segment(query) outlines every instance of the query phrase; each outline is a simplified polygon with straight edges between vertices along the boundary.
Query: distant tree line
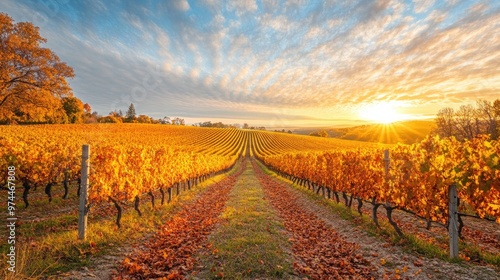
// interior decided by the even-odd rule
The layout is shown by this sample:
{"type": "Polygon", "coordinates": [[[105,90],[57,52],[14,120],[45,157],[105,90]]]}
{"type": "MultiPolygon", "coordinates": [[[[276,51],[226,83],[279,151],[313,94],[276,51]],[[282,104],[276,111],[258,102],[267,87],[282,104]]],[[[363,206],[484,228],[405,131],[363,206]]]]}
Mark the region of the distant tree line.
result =
{"type": "Polygon", "coordinates": [[[266,128],[264,127],[260,127],[250,126],[246,123],[244,123],[242,128],[244,129],[259,130],[266,130],[266,128]]]}
{"type": "Polygon", "coordinates": [[[439,111],[435,120],[437,128],[433,132],[443,137],[449,137],[453,136],[457,139],[462,141],[466,139],[471,139],[476,137],[481,134],[485,134],[489,135],[491,139],[498,139],[500,134],[500,99],[496,99],[493,103],[485,100],[478,100],[476,106],[468,105],[463,105],[456,111],[452,108],[443,108],[439,111]]]}
{"type": "Polygon", "coordinates": [[[216,122],[212,123],[211,121],[204,121],[206,122],[201,122],[193,124],[193,126],[201,127],[205,127],[224,128],[240,128],[240,126],[238,123],[232,124],[225,124],[221,122],[216,122]]]}
{"type": "Polygon", "coordinates": [[[132,102],[124,115],[122,110],[116,110],[111,112],[106,116],[101,116],[96,112],[91,113],[90,115],[88,111],[84,112],[85,116],[85,123],[142,123],[159,124],[178,125],[185,126],[185,120],[181,118],[177,117],[170,117],[166,116],[163,118],[157,119],[150,117],[146,115],[139,115],[137,116],[134,104],[132,102]]]}
{"type": "MultiPolygon", "coordinates": [[[[221,122],[217,122],[205,121],[206,122],[201,122],[193,124],[193,126],[204,127],[226,128],[240,128],[254,130],[258,130],[267,131],[266,127],[262,126],[250,126],[249,124],[245,123],[242,125],[238,124],[240,123],[229,124],[225,124],[221,122]]],[[[274,132],[278,132],[287,133],[291,134],[293,132],[290,130],[287,131],[284,129],[280,130],[274,130],[274,132]]]]}
{"type": "MultiPolygon", "coordinates": [[[[247,122],[242,125],[238,124],[240,123],[229,124],[225,124],[221,122],[217,122],[205,121],[206,122],[201,122],[193,124],[193,126],[204,127],[226,128],[240,128],[254,130],[258,130],[267,131],[266,127],[262,126],[250,126],[247,122]]],[[[280,130],[274,130],[274,132],[290,133],[291,135],[292,131],[290,130],[287,131],[284,129],[280,130]]]]}
{"type": "Polygon", "coordinates": [[[325,130],[318,130],[320,131],[315,131],[310,133],[309,135],[312,136],[321,137],[328,138],[329,136],[328,132],[325,130]]]}
{"type": "Polygon", "coordinates": [[[274,130],[274,132],[278,132],[292,134],[292,131],[290,130],[287,131],[284,129],[280,130],[274,130]]]}

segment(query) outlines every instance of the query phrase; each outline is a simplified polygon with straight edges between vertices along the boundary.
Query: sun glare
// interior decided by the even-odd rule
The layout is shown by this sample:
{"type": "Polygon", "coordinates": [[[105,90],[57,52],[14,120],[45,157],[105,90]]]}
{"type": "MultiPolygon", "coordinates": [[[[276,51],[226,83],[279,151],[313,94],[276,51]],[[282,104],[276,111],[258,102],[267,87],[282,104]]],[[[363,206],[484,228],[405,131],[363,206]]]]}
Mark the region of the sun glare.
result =
{"type": "Polygon", "coordinates": [[[361,107],[359,111],[359,116],[364,120],[380,123],[387,124],[406,119],[406,115],[398,113],[392,104],[385,102],[381,103],[371,104],[361,107]]]}

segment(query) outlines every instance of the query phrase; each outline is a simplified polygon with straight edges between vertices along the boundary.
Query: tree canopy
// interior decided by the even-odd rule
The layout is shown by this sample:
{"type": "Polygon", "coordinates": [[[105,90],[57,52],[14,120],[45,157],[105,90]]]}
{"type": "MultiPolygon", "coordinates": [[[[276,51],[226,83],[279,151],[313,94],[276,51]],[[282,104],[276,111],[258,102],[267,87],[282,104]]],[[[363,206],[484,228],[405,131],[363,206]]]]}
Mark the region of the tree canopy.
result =
{"type": "Polygon", "coordinates": [[[126,113],[126,119],[128,122],[132,122],[135,118],[136,116],[136,112],[135,107],[133,103],[131,103],[126,113]]]}
{"type": "Polygon", "coordinates": [[[493,139],[498,139],[500,134],[500,99],[496,99],[493,103],[485,100],[477,100],[477,106],[475,107],[471,105],[463,105],[457,110],[447,107],[448,108],[443,108],[439,111],[435,120],[437,128],[433,132],[443,137],[449,137],[453,136],[459,140],[471,139],[481,134],[487,134],[493,139]]]}
{"type": "Polygon", "coordinates": [[[68,122],[71,123],[81,123],[83,122],[84,114],[84,105],[81,100],[75,97],[66,97],[62,99],[63,107],[64,111],[65,111],[68,118],[68,122]]]}
{"type": "Polygon", "coordinates": [[[329,136],[328,132],[325,130],[318,130],[320,131],[316,131],[309,134],[311,136],[321,137],[328,138],[329,136]]]}
{"type": "Polygon", "coordinates": [[[47,41],[39,33],[39,28],[28,22],[22,22],[14,23],[11,17],[4,13],[0,13],[0,120],[13,121],[62,122],[66,118],[61,99],[72,96],[72,91],[66,79],[74,77],[73,69],[65,63],[60,61],[59,57],[49,49],[40,46],[47,41]]]}

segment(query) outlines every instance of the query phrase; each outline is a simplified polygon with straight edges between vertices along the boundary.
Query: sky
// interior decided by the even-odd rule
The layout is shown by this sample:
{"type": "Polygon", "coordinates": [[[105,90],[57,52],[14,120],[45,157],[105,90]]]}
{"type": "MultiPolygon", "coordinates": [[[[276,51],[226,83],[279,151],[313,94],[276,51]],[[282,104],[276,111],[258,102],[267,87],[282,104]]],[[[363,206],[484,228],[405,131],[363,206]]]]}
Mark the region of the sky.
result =
{"type": "Polygon", "coordinates": [[[475,104],[477,99],[494,100],[500,97],[500,1],[421,0],[405,1],[381,0],[335,1],[275,0],[221,1],[216,0],[128,1],[45,1],[7,0],[0,2],[0,12],[6,13],[16,21],[29,21],[40,27],[40,34],[48,40],[45,45],[75,70],[75,79],[69,80],[75,96],[103,115],[115,110],[125,111],[132,102],[137,113],[159,118],[166,116],[184,118],[188,124],[207,120],[281,128],[308,126],[340,126],[370,120],[370,115],[381,114],[388,110],[402,118],[431,118],[443,107],[457,108],[464,104],[475,104]]]}

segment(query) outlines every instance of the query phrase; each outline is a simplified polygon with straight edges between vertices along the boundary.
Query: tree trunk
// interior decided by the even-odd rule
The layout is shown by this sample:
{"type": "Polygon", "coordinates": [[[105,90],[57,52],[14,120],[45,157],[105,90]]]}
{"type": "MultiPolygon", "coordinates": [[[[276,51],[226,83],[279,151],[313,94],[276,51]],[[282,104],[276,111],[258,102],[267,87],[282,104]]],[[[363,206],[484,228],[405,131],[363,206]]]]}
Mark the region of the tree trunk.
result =
{"type": "Polygon", "coordinates": [[[346,193],[342,193],[342,195],[345,201],[345,204],[348,208],[349,206],[348,199],[346,193]]]}
{"type": "Polygon", "coordinates": [[[464,224],[460,214],[456,215],[458,216],[458,224],[459,222],[458,231],[459,237],[460,239],[464,239],[463,235],[462,234],[462,230],[464,226],[464,224]]]}
{"type": "Polygon", "coordinates": [[[168,193],[168,201],[166,202],[170,203],[172,200],[172,187],[169,187],[167,191],[168,193]]]}
{"type": "Polygon", "coordinates": [[[165,192],[164,192],[163,188],[160,188],[159,190],[161,194],[161,205],[164,205],[165,192]]]}
{"type": "Polygon", "coordinates": [[[23,192],[23,200],[25,204],[25,208],[27,208],[29,205],[28,197],[29,191],[31,187],[28,181],[24,181],[23,184],[24,189],[23,192]]]}
{"type": "Polygon", "coordinates": [[[431,225],[432,221],[431,219],[427,219],[426,224],[426,229],[429,230],[431,229],[431,225]]]}
{"type": "Polygon", "coordinates": [[[322,187],[318,185],[315,187],[317,187],[316,192],[316,194],[319,194],[320,190],[321,192],[322,187]]]}
{"type": "Polygon", "coordinates": [[[396,232],[399,236],[403,236],[403,234],[399,227],[398,227],[397,223],[393,221],[392,216],[392,211],[397,208],[396,207],[384,206],[386,210],[387,214],[387,218],[388,218],[390,224],[392,225],[396,232]]]}
{"type": "Polygon", "coordinates": [[[80,197],[81,185],[81,177],[78,177],[77,181],[78,185],[77,192],[77,197],[80,197]]]}
{"type": "Polygon", "coordinates": [[[64,174],[63,189],[64,187],[64,194],[62,198],[65,199],[67,199],[68,194],[69,190],[69,175],[67,171],[65,171],[64,174]]]}
{"type": "Polygon", "coordinates": [[[334,194],[337,205],[338,204],[340,200],[339,197],[338,192],[334,191],[334,194]]]}
{"type": "Polygon", "coordinates": [[[109,197],[109,200],[114,203],[114,205],[117,210],[117,214],[116,225],[119,227],[117,228],[121,228],[120,220],[121,220],[122,213],[122,209],[117,200],[113,199],[114,198],[109,197]]]}
{"type": "MultiPolygon", "coordinates": [[[[462,234],[462,230],[464,226],[463,220],[462,219],[460,214],[459,212],[457,216],[458,218],[458,224],[459,222],[458,230],[458,234],[460,239],[464,239],[463,235],[462,234]]],[[[457,207],[460,206],[460,198],[457,197],[457,207]]]]}
{"type": "Polygon", "coordinates": [[[375,224],[379,229],[380,227],[378,220],[377,213],[377,209],[382,205],[377,203],[376,202],[376,198],[374,197],[373,196],[371,204],[373,205],[372,212],[372,219],[375,224]]]}
{"type": "Polygon", "coordinates": [[[363,203],[362,199],[361,198],[357,198],[358,204],[357,210],[360,215],[361,216],[362,216],[362,212],[361,210],[363,203]]]}
{"type": "Polygon", "coordinates": [[[139,196],[136,196],[134,200],[134,208],[137,212],[139,216],[142,216],[142,214],[139,208],[139,205],[140,201],[139,196]]]}
{"type": "Polygon", "coordinates": [[[148,194],[151,198],[151,202],[153,210],[155,207],[155,199],[154,195],[152,191],[151,191],[149,192],[148,193],[148,194]]]}
{"type": "Polygon", "coordinates": [[[53,183],[51,182],[47,184],[45,188],[45,193],[47,194],[49,202],[53,201],[52,200],[51,189],[53,185],[53,183]]]}

